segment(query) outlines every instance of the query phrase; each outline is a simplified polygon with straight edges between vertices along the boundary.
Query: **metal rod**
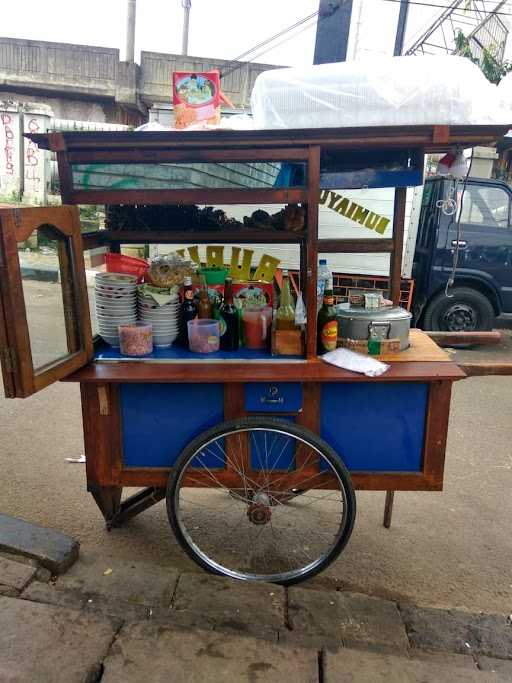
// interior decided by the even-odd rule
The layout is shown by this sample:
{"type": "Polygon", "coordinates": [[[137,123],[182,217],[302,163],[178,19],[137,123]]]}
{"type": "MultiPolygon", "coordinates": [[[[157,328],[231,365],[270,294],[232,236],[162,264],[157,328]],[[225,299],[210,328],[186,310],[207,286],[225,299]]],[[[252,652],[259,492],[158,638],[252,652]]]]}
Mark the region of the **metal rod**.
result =
{"type": "Polygon", "coordinates": [[[135,35],[136,13],[136,0],[127,0],[127,23],[126,46],[126,62],[134,62],[135,52],[135,35]]]}
{"type": "Polygon", "coordinates": [[[182,55],[188,55],[189,24],[189,20],[191,4],[191,0],[182,0],[182,4],[184,11],[183,22],[182,45],[182,55]]]}
{"type": "Polygon", "coordinates": [[[404,42],[406,28],[408,15],[409,4],[409,0],[401,0],[395,41],[394,52],[394,56],[399,56],[402,54],[404,42]]]}

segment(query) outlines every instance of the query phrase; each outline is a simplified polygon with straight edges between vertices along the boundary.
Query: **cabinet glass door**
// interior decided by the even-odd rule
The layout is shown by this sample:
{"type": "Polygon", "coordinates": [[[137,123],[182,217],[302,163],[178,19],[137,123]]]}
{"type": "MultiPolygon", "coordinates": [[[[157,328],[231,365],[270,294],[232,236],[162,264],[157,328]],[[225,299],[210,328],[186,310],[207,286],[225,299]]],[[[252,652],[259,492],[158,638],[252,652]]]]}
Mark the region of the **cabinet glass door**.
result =
{"type": "Polygon", "coordinates": [[[92,338],[78,208],[71,206],[49,208],[0,209],[0,341],[4,390],[7,397],[26,397],[73,372],[87,363],[93,356],[92,338]]]}

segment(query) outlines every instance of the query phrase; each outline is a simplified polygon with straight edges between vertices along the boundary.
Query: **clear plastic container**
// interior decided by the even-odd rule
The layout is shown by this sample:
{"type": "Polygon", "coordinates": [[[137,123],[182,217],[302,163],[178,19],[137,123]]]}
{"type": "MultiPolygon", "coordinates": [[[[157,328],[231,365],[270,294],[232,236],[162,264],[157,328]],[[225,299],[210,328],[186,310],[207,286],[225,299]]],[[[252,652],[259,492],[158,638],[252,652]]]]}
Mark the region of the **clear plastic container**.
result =
{"type": "Polygon", "coordinates": [[[272,324],[272,307],[259,308],[253,307],[248,307],[243,310],[242,316],[245,344],[247,348],[258,349],[265,349],[268,345],[269,336],[272,324]]]}
{"type": "Polygon", "coordinates": [[[327,259],[320,259],[317,274],[317,313],[322,306],[324,293],[326,286],[327,281],[332,278],[332,274],[330,269],[327,264],[327,259]]]}
{"type": "Polygon", "coordinates": [[[188,331],[189,347],[190,351],[197,353],[212,353],[218,351],[220,347],[220,326],[219,321],[211,319],[196,319],[188,321],[188,331]]]}
{"type": "Polygon", "coordinates": [[[151,324],[137,322],[132,324],[122,325],[118,325],[120,347],[120,351],[122,355],[135,357],[148,355],[153,352],[153,330],[151,324]]]}

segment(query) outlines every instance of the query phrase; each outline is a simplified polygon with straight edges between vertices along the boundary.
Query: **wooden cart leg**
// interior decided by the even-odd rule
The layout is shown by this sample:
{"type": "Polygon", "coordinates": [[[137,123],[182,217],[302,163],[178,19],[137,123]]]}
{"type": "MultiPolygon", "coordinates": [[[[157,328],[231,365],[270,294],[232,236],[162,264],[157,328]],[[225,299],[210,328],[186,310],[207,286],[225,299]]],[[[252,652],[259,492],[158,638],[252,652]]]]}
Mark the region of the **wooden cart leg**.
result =
{"type": "Polygon", "coordinates": [[[101,486],[93,484],[89,484],[88,488],[106,521],[108,530],[110,527],[110,523],[118,512],[121,504],[122,486],[101,486]]]}
{"type": "Polygon", "coordinates": [[[393,509],[394,497],[394,491],[387,491],[386,494],[384,510],[383,525],[384,527],[389,529],[391,525],[393,509]]]}
{"type": "Polygon", "coordinates": [[[166,488],[148,487],[124,500],[120,505],[115,515],[107,524],[110,528],[121,526],[124,522],[146,510],[165,498],[166,492],[166,488]]]}

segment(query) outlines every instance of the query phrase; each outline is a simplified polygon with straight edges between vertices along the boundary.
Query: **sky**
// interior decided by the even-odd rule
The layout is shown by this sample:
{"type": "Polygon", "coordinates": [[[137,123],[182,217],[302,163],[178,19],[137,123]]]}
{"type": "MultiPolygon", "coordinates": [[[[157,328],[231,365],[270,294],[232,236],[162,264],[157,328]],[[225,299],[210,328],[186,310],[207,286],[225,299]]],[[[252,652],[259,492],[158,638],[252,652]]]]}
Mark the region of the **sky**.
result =
{"type": "MultiPolygon", "coordinates": [[[[189,55],[232,60],[248,49],[317,10],[319,0],[192,0],[190,19],[189,55]]],[[[3,16],[0,36],[92,45],[119,48],[124,59],[126,12],[126,0],[21,0],[10,3],[3,16]]],[[[392,54],[399,8],[399,3],[393,0],[354,0],[349,48],[349,57],[366,58],[381,54],[392,54]]],[[[183,11],[180,0],[137,0],[136,61],[142,50],[180,54],[183,11]]],[[[298,66],[311,64],[313,59],[316,19],[312,20],[277,40],[274,48],[262,55],[263,48],[251,55],[254,61],[271,64],[298,66]]],[[[434,7],[411,5],[405,43],[406,47],[443,10],[434,7]]],[[[418,0],[425,3],[446,5],[450,0],[418,0]]],[[[502,11],[512,13],[512,0],[508,0],[502,11]]],[[[7,4],[9,0],[0,0],[0,5],[7,4]]],[[[512,52],[510,42],[506,53],[512,52]]]]}

